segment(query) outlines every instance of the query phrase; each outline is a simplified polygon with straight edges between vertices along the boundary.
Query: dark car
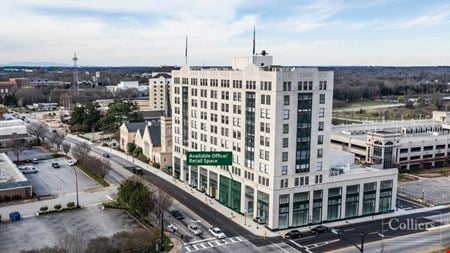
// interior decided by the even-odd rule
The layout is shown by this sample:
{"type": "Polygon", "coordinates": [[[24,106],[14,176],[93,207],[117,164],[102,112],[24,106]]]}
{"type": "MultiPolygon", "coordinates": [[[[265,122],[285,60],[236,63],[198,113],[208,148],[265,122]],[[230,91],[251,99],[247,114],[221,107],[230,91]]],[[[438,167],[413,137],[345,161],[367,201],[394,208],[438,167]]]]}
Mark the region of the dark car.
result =
{"type": "Polygon", "coordinates": [[[185,218],[183,214],[179,211],[178,210],[174,210],[169,213],[176,219],[179,220],[181,220],[185,218]]]}
{"type": "Polygon", "coordinates": [[[329,228],[325,226],[321,225],[320,225],[316,227],[312,229],[311,228],[311,233],[314,234],[318,235],[317,234],[325,233],[329,232],[329,228]]]}
{"type": "Polygon", "coordinates": [[[102,156],[106,158],[110,158],[110,155],[107,153],[103,153],[102,156]]]}
{"type": "Polygon", "coordinates": [[[60,168],[60,167],[59,163],[55,162],[53,162],[52,165],[53,168],[60,168]]]}
{"type": "Polygon", "coordinates": [[[299,230],[293,230],[289,231],[289,232],[285,234],[285,238],[292,239],[296,239],[301,237],[302,236],[299,230]]]}
{"type": "Polygon", "coordinates": [[[141,168],[133,168],[132,171],[133,174],[139,175],[143,175],[143,169],[141,168]]]}

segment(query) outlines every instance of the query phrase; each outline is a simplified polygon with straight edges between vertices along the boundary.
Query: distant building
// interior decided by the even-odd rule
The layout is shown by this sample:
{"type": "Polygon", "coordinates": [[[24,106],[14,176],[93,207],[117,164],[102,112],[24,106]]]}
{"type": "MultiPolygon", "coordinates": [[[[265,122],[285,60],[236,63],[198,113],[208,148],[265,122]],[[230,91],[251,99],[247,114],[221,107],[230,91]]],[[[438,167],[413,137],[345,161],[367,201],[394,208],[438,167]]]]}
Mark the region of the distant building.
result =
{"type": "Polygon", "coordinates": [[[7,81],[0,81],[0,96],[4,96],[10,94],[11,94],[17,89],[28,84],[28,79],[24,78],[11,78],[7,81]]]}
{"type": "Polygon", "coordinates": [[[370,164],[375,167],[384,169],[393,168],[404,170],[445,166],[450,164],[450,112],[434,111],[432,119],[426,120],[410,120],[398,121],[376,122],[361,124],[334,126],[332,130],[331,141],[333,149],[347,151],[355,154],[356,158],[361,161],[370,164]]]}
{"type": "Polygon", "coordinates": [[[122,81],[117,85],[117,89],[123,90],[132,89],[138,89],[139,87],[139,82],[137,81],[122,81]]]}
{"type": "Polygon", "coordinates": [[[170,90],[171,75],[167,73],[156,73],[150,78],[149,79],[149,106],[150,110],[164,110],[164,109],[166,105],[165,100],[166,102],[166,94],[171,94],[165,91],[168,89],[170,90]]]}
{"type": "Polygon", "coordinates": [[[58,103],[34,103],[31,105],[27,105],[26,107],[31,110],[36,111],[54,111],[58,109],[58,103]]]}
{"type": "Polygon", "coordinates": [[[0,153],[0,201],[14,200],[30,198],[32,197],[32,186],[31,182],[27,179],[17,167],[9,158],[5,153],[0,153]]]}

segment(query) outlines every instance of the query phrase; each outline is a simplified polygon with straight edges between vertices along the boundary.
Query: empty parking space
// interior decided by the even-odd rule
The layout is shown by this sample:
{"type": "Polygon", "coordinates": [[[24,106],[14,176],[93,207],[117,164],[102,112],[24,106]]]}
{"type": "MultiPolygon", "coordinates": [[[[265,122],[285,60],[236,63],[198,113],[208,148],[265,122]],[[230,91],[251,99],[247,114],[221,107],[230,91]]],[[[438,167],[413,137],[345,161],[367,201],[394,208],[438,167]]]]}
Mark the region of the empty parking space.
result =
{"type": "Polygon", "coordinates": [[[83,191],[93,189],[100,187],[96,182],[80,170],[74,166],[69,166],[65,163],[68,161],[64,158],[56,158],[52,159],[42,160],[37,164],[28,164],[25,166],[33,166],[40,172],[33,174],[28,174],[25,176],[29,179],[33,186],[33,190],[38,196],[55,195],[71,193],[76,191],[76,181],[74,168],[76,169],[78,177],[78,183],[79,191],[83,191]],[[53,168],[52,165],[53,161],[59,163],[60,168],[53,168]]]}

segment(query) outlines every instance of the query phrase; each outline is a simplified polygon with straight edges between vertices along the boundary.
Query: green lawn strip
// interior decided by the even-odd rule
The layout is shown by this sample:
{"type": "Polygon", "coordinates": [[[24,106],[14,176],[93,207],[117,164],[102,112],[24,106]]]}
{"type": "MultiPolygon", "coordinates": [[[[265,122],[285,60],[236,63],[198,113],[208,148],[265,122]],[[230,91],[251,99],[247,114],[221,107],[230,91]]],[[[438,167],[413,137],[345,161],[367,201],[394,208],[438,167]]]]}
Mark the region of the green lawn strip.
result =
{"type": "Polygon", "coordinates": [[[78,165],[78,168],[88,175],[90,177],[96,181],[99,184],[104,187],[108,187],[110,184],[105,180],[101,177],[96,174],[91,170],[87,168],[86,168],[82,165],[78,165]]]}

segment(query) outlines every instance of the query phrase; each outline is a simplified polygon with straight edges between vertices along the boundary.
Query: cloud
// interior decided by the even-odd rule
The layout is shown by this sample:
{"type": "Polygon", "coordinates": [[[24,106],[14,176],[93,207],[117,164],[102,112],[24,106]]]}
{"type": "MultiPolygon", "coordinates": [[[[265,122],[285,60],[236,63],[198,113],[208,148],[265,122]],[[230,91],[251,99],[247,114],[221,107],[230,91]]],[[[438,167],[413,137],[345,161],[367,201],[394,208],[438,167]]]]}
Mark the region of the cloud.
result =
{"type": "MultiPolygon", "coordinates": [[[[227,64],[232,56],[251,53],[251,40],[253,25],[257,25],[257,48],[264,48],[281,56],[276,55],[277,63],[302,64],[331,61],[340,63],[327,55],[337,51],[341,52],[346,50],[355,54],[360,53],[347,49],[354,45],[349,37],[358,34],[362,34],[356,40],[367,45],[368,50],[376,51],[376,42],[370,40],[371,35],[376,34],[379,38],[393,30],[414,30],[447,25],[450,10],[448,6],[430,6],[430,10],[420,15],[413,16],[403,13],[393,20],[381,15],[380,18],[370,19],[358,14],[370,13],[374,7],[392,4],[399,4],[400,0],[375,0],[371,1],[349,0],[270,0],[266,1],[244,0],[213,1],[209,0],[173,0],[169,1],[151,0],[83,0],[73,1],[51,0],[15,0],[2,4],[0,48],[1,62],[26,61],[48,61],[69,63],[74,51],[78,53],[81,65],[143,65],[180,64],[184,63],[184,36],[189,35],[189,61],[193,64],[221,65],[227,64]]],[[[355,56],[339,57],[341,62],[359,58],[355,56]]],[[[388,42],[393,39],[386,35],[384,39],[388,42]]]]}

